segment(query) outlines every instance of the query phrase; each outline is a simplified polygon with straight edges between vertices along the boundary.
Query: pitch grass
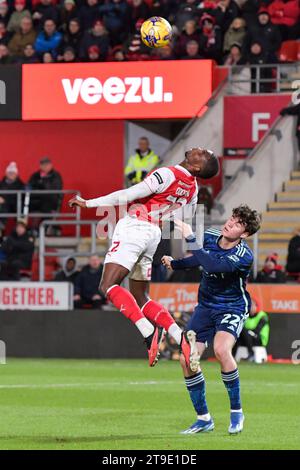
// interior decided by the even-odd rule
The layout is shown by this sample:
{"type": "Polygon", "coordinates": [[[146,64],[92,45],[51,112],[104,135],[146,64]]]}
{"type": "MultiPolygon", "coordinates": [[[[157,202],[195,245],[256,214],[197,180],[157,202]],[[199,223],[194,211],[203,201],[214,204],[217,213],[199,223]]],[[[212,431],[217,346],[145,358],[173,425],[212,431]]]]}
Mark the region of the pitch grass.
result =
{"type": "Polygon", "coordinates": [[[215,421],[215,429],[212,433],[182,436],[178,433],[193,422],[195,417],[183,382],[179,363],[162,361],[153,369],[148,368],[146,361],[134,360],[115,361],[111,360],[31,360],[8,359],[7,365],[0,365],[0,449],[97,449],[114,450],[118,449],[173,450],[230,449],[300,449],[300,391],[299,366],[270,364],[264,365],[242,364],[240,368],[243,402],[246,417],[244,433],[231,437],[227,433],[229,417],[228,398],[220,378],[219,367],[214,363],[203,362],[203,369],[207,382],[208,405],[215,421]]]}

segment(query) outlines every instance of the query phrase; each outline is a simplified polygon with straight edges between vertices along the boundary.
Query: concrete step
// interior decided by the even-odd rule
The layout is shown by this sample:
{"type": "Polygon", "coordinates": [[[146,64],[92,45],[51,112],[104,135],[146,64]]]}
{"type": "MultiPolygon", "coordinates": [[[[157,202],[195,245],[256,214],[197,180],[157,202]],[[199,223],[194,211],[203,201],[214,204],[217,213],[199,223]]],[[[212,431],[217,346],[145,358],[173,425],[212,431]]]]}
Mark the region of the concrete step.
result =
{"type": "Polygon", "coordinates": [[[278,233],[274,232],[270,231],[272,232],[260,233],[259,234],[259,243],[266,241],[268,241],[276,243],[284,242],[288,243],[292,236],[291,233],[282,233],[284,232],[278,233]]]}
{"type": "Polygon", "coordinates": [[[282,209],[284,210],[273,210],[266,212],[263,213],[262,218],[263,222],[281,222],[300,223],[300,211],[296,209],[294,210],[286,210],[282,209]]]}
{"type": "Polygon", "coordinates": [[[276,195],[276,201],[279,202],[300,202],[300,191],[287,191],[285,192],[278,192],[276,195]]]}
{"type": "Polygon", "coordinates": [[[286,191],[295,191],[299,192],[300,190],[300,180],[295,179],[293,180],[287,181],[283,183],[283,190],[286,191]]]}
{"type": "Polygon", "coordinates": [[[291,179],[294,180],[300,180],[300,171],[293,171],[291,174],[291,179]]]}
{"type": "Polygon", "coordinates": [[[271,221],[264,219],[263,218],[263,223],[259,233],[263,234],[271,232],[279,234],[286,233],[284,234],[288,234],[291,236],[294,231],[299,225],[299,220],[297,221],[287,222],[271,221]]]}
{"type": "Polygon", "coordinates": [[[288,201],[290,202],[283,201],[285,202],[274,202],[268,203],[268,209],[269,211],[278,210],[300,210],[300,200],[299,202],[293,201],[294,202],[288,201]]]}

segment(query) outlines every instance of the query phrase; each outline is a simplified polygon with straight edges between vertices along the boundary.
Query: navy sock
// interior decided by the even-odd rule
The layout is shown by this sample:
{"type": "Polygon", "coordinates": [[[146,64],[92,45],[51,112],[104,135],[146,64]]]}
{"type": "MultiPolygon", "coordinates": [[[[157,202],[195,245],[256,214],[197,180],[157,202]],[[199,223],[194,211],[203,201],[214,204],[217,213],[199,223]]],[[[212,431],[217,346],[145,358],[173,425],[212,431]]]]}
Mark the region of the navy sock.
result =
{"type": "Polygon", "coordinates": [[[230,372],[221,372],[221,375],[229,396],[231,408],[231,410],[238,410],[242,408],[241,404],[240,391],[240,387],[239,374],[238,369],[236,369],[230,372]]]}
{"type": "Polygon", "coordinates": [[[198,373],[190,377],[185,377],[185,382],[192,402],[197,415],[203,415],[208,413],[207,403],[206,403],[205,380],[202,372],[198,372],[198,373]]]}

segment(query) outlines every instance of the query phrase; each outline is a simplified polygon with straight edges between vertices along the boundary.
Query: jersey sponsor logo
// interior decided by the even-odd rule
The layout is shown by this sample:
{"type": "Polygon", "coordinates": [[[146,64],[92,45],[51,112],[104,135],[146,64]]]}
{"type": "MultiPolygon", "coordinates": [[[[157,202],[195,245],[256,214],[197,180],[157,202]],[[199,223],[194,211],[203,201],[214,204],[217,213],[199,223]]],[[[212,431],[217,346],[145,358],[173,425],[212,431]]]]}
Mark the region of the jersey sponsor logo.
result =
{"type": "Polygon", "coordinates": [[[153,175],[154,176],[155,176],[158,181],[159,184],[162,184],[163,182],[163,180],[161,176],[158,172],[154,172],[153,175]]]}
{"type": "Polygon", "coordinates": [[[188,196],[190,195],[190,191],[186,190],[182,188],[177,188],[176,191],[176,195],[181,196],[189,197],[188,196]]]}
{"type": "Polygon", "coordinates": [[[102,99],[108,103],[114,105],[121,103],[122,101],[126,103],[157,103],[166,102],[168,103],[173,101],[173,93],[164,91],[164,78],[161,76],[156,76],[152,78],[148,77],[127,77],[121,78],[113,75],[102,82],[97,77],[79,78],[72,80],[64,77],[61,81],[65,96],[68,103],[72,105],[77,104],[80,98],[85,103],[89,105],[93,105],[98,103],[102,99]]]}

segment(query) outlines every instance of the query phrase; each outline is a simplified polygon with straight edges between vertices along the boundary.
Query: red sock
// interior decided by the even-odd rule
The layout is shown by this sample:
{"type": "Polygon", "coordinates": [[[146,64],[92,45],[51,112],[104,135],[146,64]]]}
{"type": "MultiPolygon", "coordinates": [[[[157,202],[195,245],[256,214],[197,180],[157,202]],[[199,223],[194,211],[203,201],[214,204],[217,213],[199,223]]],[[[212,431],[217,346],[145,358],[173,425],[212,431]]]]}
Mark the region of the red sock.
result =
{"type": "Polygon", "coordinates": [[[174,319],[168,311],[160,304],[154,300],[150,299],[142,308],[141,310],[145,317],[152,321],[152,322],[168,331],[171,325],[175,323],[174,319]]]}
{"type": "Polygon", "coordinates": [[[115,285],[108,289],[106,296],[120,312],[124,315],[134,323],[143,318],[145,318],[142,312],[133,296],[129,291],[118,285],[115,285]]]}

